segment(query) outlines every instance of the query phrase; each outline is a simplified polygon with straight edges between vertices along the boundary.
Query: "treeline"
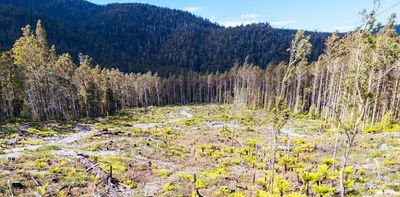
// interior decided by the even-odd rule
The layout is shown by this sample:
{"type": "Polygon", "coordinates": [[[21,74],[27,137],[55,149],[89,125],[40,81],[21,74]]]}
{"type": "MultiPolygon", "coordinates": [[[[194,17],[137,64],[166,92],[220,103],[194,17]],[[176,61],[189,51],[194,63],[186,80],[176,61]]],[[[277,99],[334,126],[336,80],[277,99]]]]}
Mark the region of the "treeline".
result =
{"type": "MultiPolygon", "coordinates": [[[[20,27],[30,24],[35,24],[38,19],[42,19],[48,28],[48,37],[49,43],[56,45],[59,52],[63,53],[67,52],[71,54],[76,64],[78,64],[78,53],[84,53],[91,56],[96,64],[109,68],[117,68],[123,72],[157,72],[164,77],[181,72],[191,71],[204,73],[209,72],[225,72],[231,68],[235,61],[239,61],[242,65],[247,55],[249,62],[264,68],[270,63],[277,64],[282,61],[288,61],[289,55],[286,49],[290,47],[290,42],[297,31],[291,30],[274,28],[267,23],[256,24],[227,28],[180,10],[174,10],[145,4],[133,3],[98,5],[82,0],[0,0],[0,50],[10,50],[15,40],[21,36],[20,27]]],[[[323,50],[324,40],[330,35],[329,33],[307,32],[308,35],[312,35],[310,40],[314,47],[310,59],[316,61],[323,50]]]]}
{"type": "Polygon", "coordinates": [[[325,53],[316,61],[309,65],[308,60],[312,47],[308,37],[300,30],[294,38],[289,51],[291,55],[288,63],[283,62],[278,65],[269,65],[265,70],[246,61],[243,65],[236,63],[231,70],[221,73],[201,74],[193,72],[163,78],[149,72],[144,74],[124,73],[114,69],[102,69],[98,66],[93,66],[91,57],[79,55],[79,65],[75,65],[70,54],[57,55],[55,47],[48,47],[46,32],[39,20],[34,33],[28,25],[23,30],[23,36],[16,41],[11,51],[1,53],[0,60],[0,118],[4,119],[23,116],[38,120],[61,119],[72,119],[80,117],[92,117],[111,114],[117,110],[132,107],[142,107],[154,105],[202,103],[226,103],[241,102],[255,108],[263,108],[270,110],[275,107],[277,97],[284,98],[288,106],[293,112],[333,119],[339,113],[346,114],[353,107],[350,101],[361,98],[365,105],[364,121],[373,123],[389,113],[394,121],[399,118],[400,95],[399,84],[400,80],[399,71],[400,37],[396,34],[394,18],[391,18],[385,28],[379,29],[367,26],[368,31],[359,29],[342,37],[334,34],[327,40],[325,53]]]}
{"type": "Polygon", "coordinates": [[[63,119],[72,119],[82,117],[93,117],[111,114],[116,110],[131,107],[141,107],[153,105],[200,102],[210,102],[206,97],[211,86],[207,85],[208,77],[194,73],[188,74],[186,78],[174,76],[164,79],[160,78],[157,74],[147,73],[143,74],[123,73],[115,69],[101,69],[99,65],[93,67],[91,57],[84,55],[79,56],[79,66],[74,64],[72,57],[68,54],[57,55],[55,47],[49,47],[47,41],[47,33],[39,20],[34,32],[29,25],[23,28],[23,36],[16,41],[11,51],[1,53],[0,60],[0,119],[12,118],[21,116],[38,120],[63,119]]]}

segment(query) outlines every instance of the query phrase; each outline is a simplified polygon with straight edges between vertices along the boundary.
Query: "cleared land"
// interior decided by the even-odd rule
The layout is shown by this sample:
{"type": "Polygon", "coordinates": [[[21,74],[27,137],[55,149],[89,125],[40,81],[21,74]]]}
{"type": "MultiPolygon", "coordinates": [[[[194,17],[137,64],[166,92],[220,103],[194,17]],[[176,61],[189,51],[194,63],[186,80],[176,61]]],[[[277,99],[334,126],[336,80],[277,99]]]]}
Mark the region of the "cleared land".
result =
{"type": "MultiPolygon", "coordinates": [[[[270,114],[260,110],[254,110],[228,105],[198,105],[180,107],[172,106],[123,110],[114,116],[76,122],[49,122],[45,124],[12,122],[2,124],[0,146],[0,196],[18,196],[23,194],[49,196],[84,196],[103,195],[136,196],[189,196],[193,195],[212,196],[248,196],[265,195],[268,176],[268,162],[271,157],[270,153],[272,133],[270,114]]],[[[280,142],[276,167],[277,174],[275,191],[276,195],[319,194],[335,195],[338,188],[339,174],[338,170],[342,154],[343,138],[332,128],[323,128],[320,121],[299,116],[291,119],[282,131],[279,138],[280,142]],[[332,160],[336,146],[336,160],[332,160]]],[[[400,196],[400,132],[360,133],[352,151],[350,162],[351,166],[345,170],[346,187],[349,195],[364,196],[400,196]]]]}

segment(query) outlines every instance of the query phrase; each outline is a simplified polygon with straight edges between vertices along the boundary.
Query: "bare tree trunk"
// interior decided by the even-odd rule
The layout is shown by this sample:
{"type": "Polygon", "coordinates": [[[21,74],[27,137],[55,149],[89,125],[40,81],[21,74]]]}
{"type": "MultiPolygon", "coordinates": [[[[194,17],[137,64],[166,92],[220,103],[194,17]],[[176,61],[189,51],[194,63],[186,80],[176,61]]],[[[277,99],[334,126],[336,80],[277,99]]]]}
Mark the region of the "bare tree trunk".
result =
{"type": "MultiPolygon", "coordinates": [[[[376,113],[377,109],[377,105],[379,96],[379,90],[381,83],[381,77],[380,79],[379,77],[378,82],[376,89],[376,92],[373,110],[372,115],[371,124],[374,124],[375,120],[376,113]]],[[[380,73],[379,75],[381,75],[381,70],[380,73]]]]}
{"type": "Polygon", "coordinates": [[[296,114],[300,112],[299,110],[301,97],[300,96],[301,85],[302,77],[300,73],[300,76],[297,77],[296,91],[295,95],[296,93],[295,102],[294,109],[294,113],[296,113],[296,114]]]}

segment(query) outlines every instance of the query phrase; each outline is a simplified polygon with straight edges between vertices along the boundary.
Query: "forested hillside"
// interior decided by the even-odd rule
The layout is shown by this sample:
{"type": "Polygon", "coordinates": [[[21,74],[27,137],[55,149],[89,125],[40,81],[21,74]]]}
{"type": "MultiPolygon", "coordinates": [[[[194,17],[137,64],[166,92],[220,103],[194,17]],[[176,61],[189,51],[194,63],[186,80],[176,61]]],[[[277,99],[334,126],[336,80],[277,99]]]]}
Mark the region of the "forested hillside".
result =
{"type": "MultiPolygon", "coordinates": [[[[77,63],[79,53],[86,54],[94,58],[94,62],[109,68],[118,68],[124,72],[139,72],[152,71],[166,75],[180,71],[189,70],[200,72],[215,71],[224,71],[232,67],[234,62],[244,63],[245,59],[264,68],[270,63],[276,63],[289,60],[289,54],[286,49],[290,46],[290,42],[295,34],[294,30],[275,29],[268,24],[258,24],[229,28],[222,27],[186,12],[142,4],[120,4],[98,5],[82,0],[0,0],[0,47],[4,50],[9,50],[16,39],[21,35],[19,28],[27,24],[34,25],[38,19],[42,19],[45,25],[49,27],[48,36],[50,45],[56,45],[60,53],[69,52],[77,63]]],[[[324,40],[329,35],[325,33],[308,32],[311,36],[311,42],[314,47],[310,59],[315,61],[322,52],[324,40]]]]}
{"type": "MultiPolygon", "coordinates": [[[[3,52],[0,59],[1,72],[0,85],[0,119],[17,117],[22,115],[36,120],[67,119],[77,118],[82,116],[93,117],[100,115],[112,114],[115,110],[142,106],[190,103],[230,103],[239,101],[255,108],[260,107],[271,110],[277,103],[276,97],[283,98],[289,109],[297,113],[318,114],[326,118],[336,117],[339,106],[348,105],[352,102],[362,102],[365,111],[360,115],[364,121],[373,123],[389,114],[393,121],[399,117],[398,108],[400,101],[397,70],[399,49],[399,40],[395,28],[394,18],[391,18],[387,26],[375,33],[380,26],[349,33],[343,37],[335,33],[327,39],[325,51],[317,61],[309,63],[313,45],[307,35],[302,31],[297,32],[288,51],[291,59],[288,63],[282,62],[278,65],[272,65],[264,69],[251,63],[248,57],[243,64],[235,63],[232,68],[226,71],[207,74],[192,72],[164,77],[149,72],[144,74],[124,73],[116,69],[104,69],[93,64],[92,57],[80,54],[78,67],[69,54],[57,55],[55,47],[50,47],[47,40],[47,33],[40,19],[34,31],[29,25],[23,28],[22,37],[17,40],[10,52],[3,52]],[[355,95],[348,95],[351,90],[360,97],[360,101],[352,100],[355,95]],[[344,103],[340,99],[350,99],[344,103]]],[[[340,109],[340,113],[346,113],[350,106],[340,109]]]]}

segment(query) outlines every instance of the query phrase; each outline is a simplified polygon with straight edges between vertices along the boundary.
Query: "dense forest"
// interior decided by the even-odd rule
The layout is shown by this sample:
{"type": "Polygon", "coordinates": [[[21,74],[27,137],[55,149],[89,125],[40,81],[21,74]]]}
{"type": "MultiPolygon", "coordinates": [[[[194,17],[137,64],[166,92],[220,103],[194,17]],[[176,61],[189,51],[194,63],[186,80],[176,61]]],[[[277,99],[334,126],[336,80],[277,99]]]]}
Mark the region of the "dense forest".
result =
{"type": "MultiPolygon", "coordinates": [[[[244,63],[246,56],[249,62],[264,68],[270,63],[277,64],[282,61],[289,61],[289,54],[287,50],[296,30],[277,29],[272,27],[267,23],[227,28],[180,10],[174,10],[143,4],[120,4],[98,5],[82,0],[0,0],[0,46],[2,50],[10,50],[14,41],[21,36],[20,27],[27,24],[34,25],[39,18],[49,27],[48,36],[50,45],[56,45],[59,51],[70,53],[75,63],[78,63],[78,53],[89,54],[94,59],[95,63],[107,68],[117,68],[123,72],[157,72],[161,75],[166,76],[184,71],[206,72],[225,71],[231,68],[235,62],[244,63]]],[[[329,34],[314,32],[305,32],[311,36],[310,41],[314,46],[309,60],[316,60],[323,51],[324,41],[329,34]]]]}
{"type": "Polygon", "coordinates": [[[348,110],[358,107],[363,109],[361,115],[363,121],[373,123],[389,113],[393,120],[399,117],[398,109],[400,104],[398,67],[399,37],[395,30],[394,16],[382,30],[377,26],[369,25],[362,29],[349,33],[342,37],[335,33],[327,39],[325,51],[316,62],[309,63],[312,46],[310,39],[303,31],[299,31],[293,39],[289,48],[290,58],[288,63],[282,62],[278,65],[270,65],[265,69],[251,64],[248,59],[243,64],[237,63],[229,71],[206,74],[191,72],[184,75],[174,75],[164,78],[150,72],[144,74],[124,73],[116,69],[103,69],[99,66],[94,66],[90,57],[86,55],[79,55],[79,65],[74,64],[73,59],[69,54],[57,55],[55,47],[48,44],[46,32],[40,20],[34,31],[29,25],[23,28],[23,36],[16,41],[11,51],[2,53],[1,57],[0,100],[1,110],[0,114],[2,119],[16,117],[22,115],[36,120],[65,119],[77,118],[82,116],[93,117],[112,113],[116,110],[130,107],[173,104],[206,103],[224,103],[241,102],[253,107],[271,109],[276,106],[277,97],[283,98],[293,112],[314,115],[320,114],[326,119],[336,117],[338,113],[351,114],[348,110]]]}

